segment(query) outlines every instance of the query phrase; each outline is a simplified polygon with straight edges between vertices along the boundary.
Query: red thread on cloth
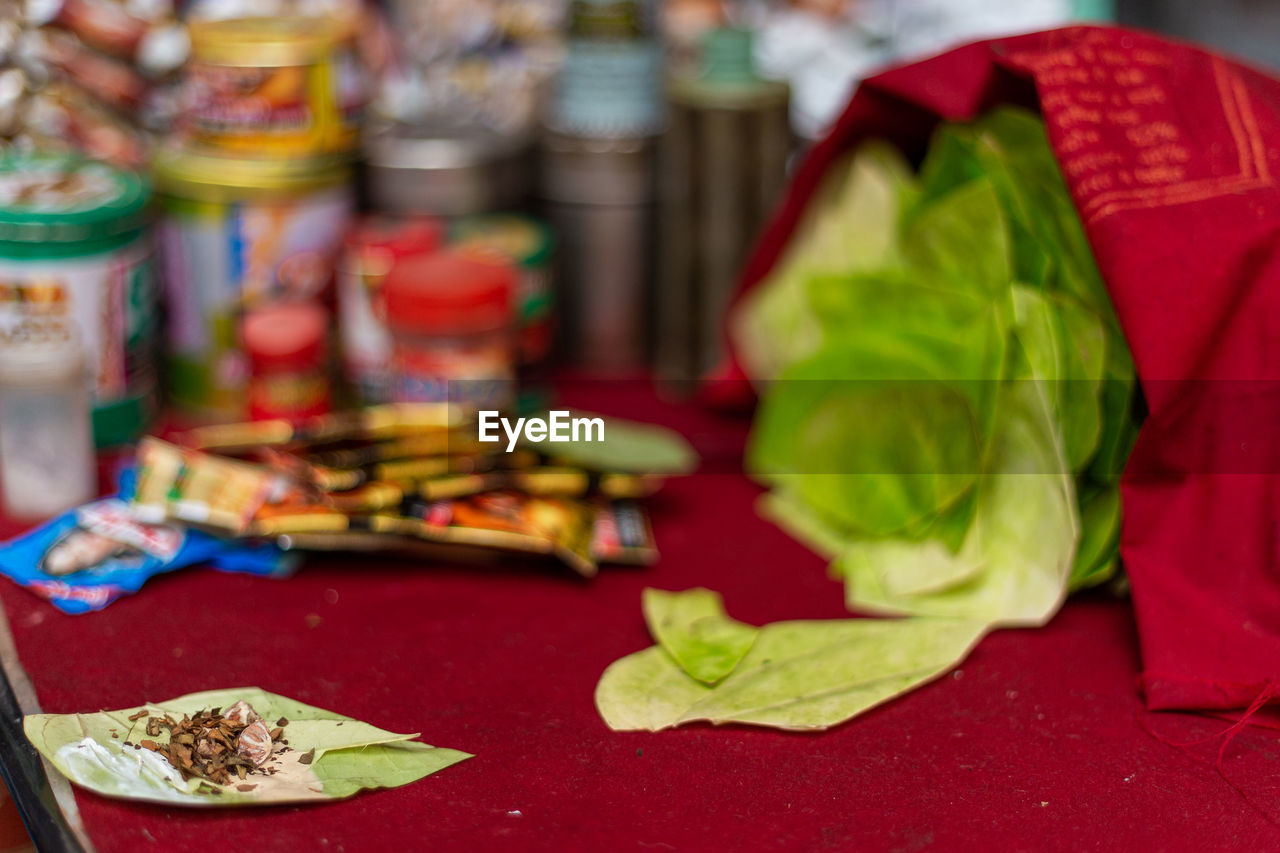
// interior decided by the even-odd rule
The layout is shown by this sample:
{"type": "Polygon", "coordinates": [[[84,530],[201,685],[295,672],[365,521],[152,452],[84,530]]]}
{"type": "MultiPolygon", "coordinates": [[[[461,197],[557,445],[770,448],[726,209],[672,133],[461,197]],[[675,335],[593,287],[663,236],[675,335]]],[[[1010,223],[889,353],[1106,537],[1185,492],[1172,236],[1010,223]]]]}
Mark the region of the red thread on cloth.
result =
{"type": "Polygon", "coordinates": [[[1256,802],[1244,788],[1227,776],[1223,766],[1226,750],[1237,734],[1272,700],[1280,696],[1280,685],[1269,680],[1243,713],[1240,718],[1224,729],[1209,736],[1189,741],[1175,741],[1164,736],[1150,726],[1146,718],[1150,712],[1135,711],[1135,718],[1141,728],[1149,735],[1166,746],[1177,749],[1196,762],[1205,765],[1211,764],[1196,754],[1191,748],[1221,739],[1216,761],[1212,765],[1220,777],[1250,806],[1256,810],[1271,823],[1280,826],[1280,821],[1265,807],[1256,802]]]}

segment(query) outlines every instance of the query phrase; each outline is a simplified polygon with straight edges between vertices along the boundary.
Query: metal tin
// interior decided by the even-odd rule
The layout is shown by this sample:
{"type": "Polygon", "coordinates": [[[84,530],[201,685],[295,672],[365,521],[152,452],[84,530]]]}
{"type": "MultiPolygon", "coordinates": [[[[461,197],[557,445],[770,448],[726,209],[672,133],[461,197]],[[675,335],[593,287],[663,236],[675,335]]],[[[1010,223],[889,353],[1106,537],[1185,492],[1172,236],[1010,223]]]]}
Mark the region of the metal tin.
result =
{"type": "Polygon", "coordinates": [[[522,207],[531,189],[532,155],[531,139],[524,135],[509,135],[479,126],[415,126],[399,124],[379,129],[366,141],[367,187],[372,208],[389,213],[455,217],[522,207]]]}
{"type": "Polygon", "coordinates": [[[192,58],[184,84],[184,122],[189,133],[199,143],[253,155],[303,156],[350,151],[357,146],[359,125],[369,88],[357,60],[350,25],[328,18],[279,16],[192,22],[191,26],[192,58]]]}
{"type": "Polygon", "coordinates": [[[549,133],[545,136],[542,196],[547,200],[547,214],[559,239],[557,304],[559,313],[560,349],[569,363],[592,371],[618,373],[642,370],[648,363],[652,265],[654,140],[646,137],[596,139],[549,133]]]}
{"type": "Polygon", "coordinates": [[[348,167],[341,158],[252,159],[223,157],[206,150],[170,150],[157,159],[156,179],[161,209],[160,244],[168,309],[167,386],[177,406],[221,418],[244,418],[248,365],[238,334],[241,315],[252,309],[282,301],[330,300],[335,267],[354,207],[348,167]]]}
{"type": "Polygon", "coordinates": [[[149,225],[150,185],[136,175],[101,163],[68,156],[37,155],[0,158],[0,335],[12,337],[39,331],[39,327],[71,322],[81,340],[92,379],[94,435],[99,447],[132,442],[148,428],[155,414],[156,299],[149,225]]]}
{"type": "Polygon", "coordinates": [[[659,286],[657,295],[656,368],[661,379],[691,381],[714,369],[723,357],[721,327],[737,277],[750,245],[782,192],[792,141],[789,120],[789,87],[785,83],[757,78],[752,67],[750,33],[742,30],[723,29],[712,32],[703,47],[702,73],[671,80],[668,87],[668,127],[660,145],[659,286]]]}

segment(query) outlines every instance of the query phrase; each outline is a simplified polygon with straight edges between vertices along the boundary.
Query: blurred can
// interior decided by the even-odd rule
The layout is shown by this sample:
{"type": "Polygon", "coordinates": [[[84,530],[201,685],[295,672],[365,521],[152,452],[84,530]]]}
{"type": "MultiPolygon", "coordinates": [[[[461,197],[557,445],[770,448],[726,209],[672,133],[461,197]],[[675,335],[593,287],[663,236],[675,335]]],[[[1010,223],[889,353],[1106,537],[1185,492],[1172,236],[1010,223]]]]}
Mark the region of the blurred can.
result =
{"type": "Polygon", "coordinates": [[[673,78],[668,85],[668,127],[660,145],[659,212],[659,285],[657,290],[656,369],[661,378],[676,381],[692,381],[712,370],[722,358],[722,323],[737,276],[749,248],[783,189],[792,140],[789,119],[789,88],[786,83],[761,79],[753,69],[751,33],[746,30],[724,28],[711,31],[703,43],[700,73],[673,78]]]}
{"type": "Polygon", "coordinates": [[[183,127],[197,143],[252,155],[304,156],[352,151],[358,145],[359,127],[370,88],[358,60],[350,24],[339,19],[285,16],[195,21],[190,26],[192,58],[184,81],[183,127]]]}
{"type": "Polygon", "coordinates": [[[338,274],[337,300],[344,375],[361,403],[367,405],[390,402],[394,377],[391,364],[392,340],[381,303],[383,283],[396,264],[406,259],[435,251],[443,241],[443,229],[436,219],[428,217],[400,217],[377,215],[363,218],[348,236],[345,251],[338,274]]]}
{"type": "Polygon", "coordinates": [[[205,150],[171,150],[162,153],[156,164],[156,180],[161,209],[160,242],[167,307],[167,383],[170,397],[179,407],[220,418],[243,418],[249,368],[238,332],[242,314],[272,303],[311,300],[330,302],[335,268],[354,205],[348,165],[341,157],[277,159],[231,158],[205,150]]]}
{"type": "Polygon", "coordinates": [[[628,373],[644,369],[649,361],[654,201],[654,141],[649,137],[626,137],[603,139],[568,136],[549,132],[545,138],[542,194],[547,202],[547,215],[559,239],[556,296],[561,354],[569,364],[595,372],[628,373]]]}
{"type": "Polygon", "coordinates": [[[370,134],[365,146],[367,200],[373,209],[396,214],[425,214],[443,217],[456,217],[520,208],[526,203],[532,182],[532,140],[525,134],[506,134],[477,125],[420,125],[398,124],[384,127],[370,134]]]}
{"type": "Polygon", "coordinates": [[[0,158],[0,334],[7,337],[38,332],[42,327],[70,324],[81,343],[92,382],[94,438],[100,447],[134,442],[149,426],[156,410],[156,296],[150,228],[150,185],[135,174],[103,163],[65,155],[31,155],[0,158]]]}

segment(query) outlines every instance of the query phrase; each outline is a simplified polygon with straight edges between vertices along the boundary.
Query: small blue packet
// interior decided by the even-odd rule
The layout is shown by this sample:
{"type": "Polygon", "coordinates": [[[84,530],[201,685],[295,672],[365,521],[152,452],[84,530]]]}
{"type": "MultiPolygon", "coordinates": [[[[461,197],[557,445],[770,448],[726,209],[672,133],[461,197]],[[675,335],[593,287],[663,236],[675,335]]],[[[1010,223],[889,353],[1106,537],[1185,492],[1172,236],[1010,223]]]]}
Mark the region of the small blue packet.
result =
{"type": "Polygon", "coordinates": [[[0,572],[70,615],[99,610],[121,596],[135,593],[151,576],[202,563],[218,570],[266,576],[282,576],[291,572],[295,561],[274,544],[222,539],[198,530],[171,523],[155,524],[137,521],[130,506],[135,475],[131,469],[122,473],[119,494],[78,507],[0,546],[0,572]]]}

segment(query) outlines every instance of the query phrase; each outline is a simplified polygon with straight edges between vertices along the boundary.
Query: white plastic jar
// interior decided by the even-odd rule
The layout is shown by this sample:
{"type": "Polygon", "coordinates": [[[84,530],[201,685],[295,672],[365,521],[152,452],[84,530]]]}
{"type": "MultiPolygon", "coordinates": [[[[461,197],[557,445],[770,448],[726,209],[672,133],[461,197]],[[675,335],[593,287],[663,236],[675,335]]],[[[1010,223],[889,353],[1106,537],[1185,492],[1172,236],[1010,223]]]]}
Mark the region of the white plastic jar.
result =
{"type": "Polygon", "coordinates": [[[73,331],[64,328],[0,341],[0,479],[7,515],[17,518],[46,518],[91,500],[97,492],[89,374],[84,353],[73,331]]]}

